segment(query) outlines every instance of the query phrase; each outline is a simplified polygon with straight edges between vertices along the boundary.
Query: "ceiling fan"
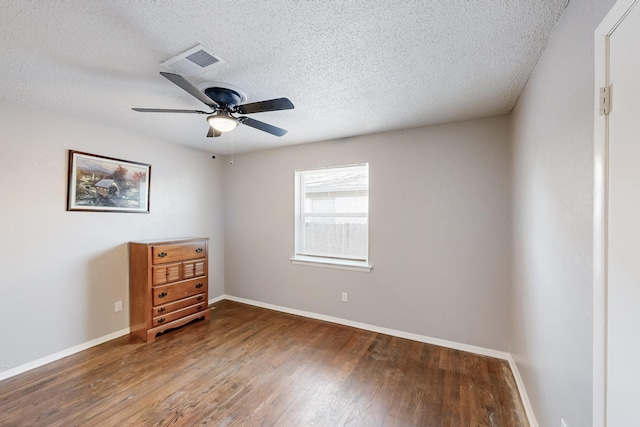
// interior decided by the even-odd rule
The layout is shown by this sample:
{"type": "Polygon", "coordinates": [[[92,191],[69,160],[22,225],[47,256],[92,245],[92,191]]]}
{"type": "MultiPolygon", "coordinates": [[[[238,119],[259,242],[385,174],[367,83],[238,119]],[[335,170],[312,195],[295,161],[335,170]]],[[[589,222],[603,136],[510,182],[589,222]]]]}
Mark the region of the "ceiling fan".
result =
{"type": "Polygon", "coordinates": [[[213,111],[209,112],[198,110],[168,109],[135,108],[131,109],[138,112],[185,113],[205,114],[210,127],[207,137],[219,137],[222,133],[234,130],[240,123],[279,137],[286,134],[287,130],[244,116],[234,116],[234,114],[249,114],[272,111],[294,109],[292,102],[286,98],[280,98],[239,105],[243,98],[237,91],[223,87],[210,87],[200,91],[180,75],[161,71],[160,74],[190,94],[209,107],[213,111]]]}

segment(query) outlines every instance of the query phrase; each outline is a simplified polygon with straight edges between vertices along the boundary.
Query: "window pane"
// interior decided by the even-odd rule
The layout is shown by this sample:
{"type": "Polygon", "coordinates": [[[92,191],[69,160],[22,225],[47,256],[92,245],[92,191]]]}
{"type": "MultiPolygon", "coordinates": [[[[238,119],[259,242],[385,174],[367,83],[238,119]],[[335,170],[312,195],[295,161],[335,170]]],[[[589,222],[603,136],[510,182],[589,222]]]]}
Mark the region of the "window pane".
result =
{"type": "MultiPolygon", "coordinates": [[[[366,259],[367,237],[368,228],[366,222],[362,222],[358,223],[353,221],[328,223],[324,222],[327,218],[323,218],[317,221],[316,220],[305,223],[305,255],[364,260],[366,259]]],[[[349,218],[350,221],[355,218],[349,218]]]]}
{"type": "Polygon", "coordinates": [[[358,165],[345,167],[296,172],[299,181],[298,212],[299,216],[296,222],[296,253],[303,255],[360,260],[366,260],[368,253],[368,165],[358,165]]]}

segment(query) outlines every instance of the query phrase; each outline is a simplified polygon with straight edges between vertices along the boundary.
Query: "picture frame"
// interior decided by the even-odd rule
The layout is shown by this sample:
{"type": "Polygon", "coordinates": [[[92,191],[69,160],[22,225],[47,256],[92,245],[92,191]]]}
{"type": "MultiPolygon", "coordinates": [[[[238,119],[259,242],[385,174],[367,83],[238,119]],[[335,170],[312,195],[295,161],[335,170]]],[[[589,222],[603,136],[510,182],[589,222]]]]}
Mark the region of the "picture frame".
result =
{"type": "Polygon", "coordinates": [[[125,212],[130,213],[149,213],[150,182],[151,176],[151,165],[143,163],[102,156],[73,150],[69,150],[68,175],[67,211],[125,212]]]}

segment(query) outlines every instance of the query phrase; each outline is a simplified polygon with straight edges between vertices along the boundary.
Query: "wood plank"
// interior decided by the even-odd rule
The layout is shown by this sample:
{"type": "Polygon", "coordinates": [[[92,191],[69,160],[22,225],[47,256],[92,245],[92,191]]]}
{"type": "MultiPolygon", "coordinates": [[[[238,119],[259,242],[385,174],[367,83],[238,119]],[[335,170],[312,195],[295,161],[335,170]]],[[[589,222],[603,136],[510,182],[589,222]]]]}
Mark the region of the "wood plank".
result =
{"type": "Polygon", "coordinates": [[[9,379],[0,383],[0,425],[58,426],[79,425],[158,425],[272,426],[304,425],[327,426],[527,426],[526,418],[507,362],[500,360],[227,301],[220,301],[208,319],[174,331],[146,344],[128,337],[123,337],[9,379]]]}

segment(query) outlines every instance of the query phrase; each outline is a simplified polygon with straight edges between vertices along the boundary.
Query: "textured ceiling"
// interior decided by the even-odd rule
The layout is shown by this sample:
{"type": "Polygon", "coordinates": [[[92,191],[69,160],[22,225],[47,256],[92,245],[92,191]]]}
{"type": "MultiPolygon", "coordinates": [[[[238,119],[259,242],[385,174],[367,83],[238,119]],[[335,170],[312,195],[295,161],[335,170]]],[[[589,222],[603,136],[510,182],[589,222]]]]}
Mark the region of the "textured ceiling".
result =
{"type": "Polygon", "coordinates": [[[234,1],[54,0],[0,0],[0,40],[3,48],[0,57],[0,98],[144,133],[219,154],[240,152],[495,115],[510,111],[534,67],[567,0],[352,0],[295,1],[289,0],[234,1]],[[248,102],[287,96],[297,107],[293,110],[255,114],[250,117],[290,130],[281,139],[245,126],[216,139],[206,138],[208,126],[203,115],[136,113],[130,107],[201,109],[205,106],[157,73],[165,70],[160,63],[200,43],[226,61],[212,70],[188,78],[195,86],[208,81],[220,81],[235,85],[248,94],[248,102]]]}

